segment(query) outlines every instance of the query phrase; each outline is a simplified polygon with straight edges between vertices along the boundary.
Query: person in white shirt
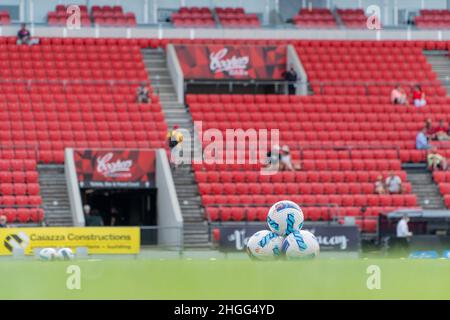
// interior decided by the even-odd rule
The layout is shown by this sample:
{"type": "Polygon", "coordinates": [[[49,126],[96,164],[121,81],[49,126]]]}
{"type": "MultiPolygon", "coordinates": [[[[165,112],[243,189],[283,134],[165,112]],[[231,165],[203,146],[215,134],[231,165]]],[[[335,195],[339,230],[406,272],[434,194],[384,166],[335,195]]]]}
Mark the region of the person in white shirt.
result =
{"type": "Polygon", "coordinates": [[[295,171],[292,161],[289,147],[286,145],[284,145],[281,149],[281,158],[280,160],[281,164],[280,169],[283,171],[295,171]]]}
{"type": "Polygon", "coordinates": [[[406,215],[405,215],[398,221],[396,231],[398,239],[399,238],[405,238],[410,237],[412,236],[412,232],[409,231],[408,223],[409,221],[409,217],[406,215]]]}
{"type": "Polygon", "coordinates": [[[400,177],[396,175],[392,172],[391,171],[389,175],[386,179],[386,186],[390,194],[398,194],[402,193],[402,181],[400,177]]]}

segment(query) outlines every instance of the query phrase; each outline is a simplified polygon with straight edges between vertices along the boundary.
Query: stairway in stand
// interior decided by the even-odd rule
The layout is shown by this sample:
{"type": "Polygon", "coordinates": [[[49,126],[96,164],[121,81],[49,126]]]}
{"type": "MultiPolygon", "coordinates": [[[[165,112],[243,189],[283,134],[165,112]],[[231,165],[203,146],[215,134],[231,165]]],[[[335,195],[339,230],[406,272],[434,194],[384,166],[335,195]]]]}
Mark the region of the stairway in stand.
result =
{"type": "MultiPolygon", "coordinates": [[[[193,144],[193,139],[194,125],[190,114],[184,104],[178,102],[175,90],[166,63],[166,59],[165,52],[160,49],[142,49],[145,64],[155,92],[159,95],[163,111],[165,115],[165,119],[170,129],[176,124],[182,129],[186,130],[191,136],[185,135],[183,145],[191,144],[191,150],[202,148],[197,144],[193,144]]],[[[205,218],[197,183],[195,182],[193,171],[190,163],[179,166],[172,174],[184,222],[184,246],[188,248],[211,248],[209,226],[205,218]]]]}
{"type": "Polygon", "coordinates": [[[418,201],[418,205],[420,205],[423,209],[440,210],[440,209],[445,210],[444,202],[438,187],[434,182],[432,178],[432,173],[427,169],[425,165],[420,166],[416,166],[415,168],[406,168],[407,176],[408,181],[412,184],[412,193],[416,194],[418,201]]]}
{"type": "Polygon", "coordinates": [[[450,62],[449,51],[428,50],[430,51],[424,51],[425,57],[426,55],[427,60],[432,66],[437,75],[439,80],[440,80],[447,91],[448,96],[450,93],[450,62]]]}
{"type": "Polygon", "coordinates": [[[45,213],[45,221],[48,226],[73,226],[73,220],[71,212],[65,174],[63,165],[38,165],[40,191],[43,201],[45,213]]]}

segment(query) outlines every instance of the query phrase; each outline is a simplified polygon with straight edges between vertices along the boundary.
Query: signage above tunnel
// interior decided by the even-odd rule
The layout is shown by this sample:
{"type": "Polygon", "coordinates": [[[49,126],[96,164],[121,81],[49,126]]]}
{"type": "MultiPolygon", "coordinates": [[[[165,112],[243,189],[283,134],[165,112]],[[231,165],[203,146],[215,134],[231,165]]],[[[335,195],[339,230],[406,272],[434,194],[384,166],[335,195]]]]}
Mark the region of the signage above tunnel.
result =
{"type": "Polygon", "coordinates": [[[99,149],[95,150],[89,149],[84,149],[80,150],[74,150],[74,159],[80,188],[151,188],[155,187],[155,154],[154,150],[109,150],[99,149]]]}
{"type": "Polygon", "coordinates": [[[244,46],[222,45],[176,45],[175,49],[185,80],[228,80],[232,79],[239,80],[282,80],[286,67],[287,61],[286,46],[244,46]]]}

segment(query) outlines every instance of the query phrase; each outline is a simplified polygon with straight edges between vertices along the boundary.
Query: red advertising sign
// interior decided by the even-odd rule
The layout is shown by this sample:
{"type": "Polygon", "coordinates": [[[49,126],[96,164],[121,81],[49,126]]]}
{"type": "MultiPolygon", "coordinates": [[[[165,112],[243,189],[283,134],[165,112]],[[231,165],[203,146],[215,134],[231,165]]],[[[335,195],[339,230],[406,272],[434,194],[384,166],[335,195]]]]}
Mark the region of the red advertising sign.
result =
{"type": "Polygon", "coordinates": [[[155,187],[155,152],[152,150],[102,150],[74,150],[75,165],[79,182],[81,188],[148,188],[155,187]]]}
{"type": "Polygon", "coordinates": [[[282,46],[235,46],[213,45],[177,45],[175,47],[177,54],[185,79],[214,79],[218,80],[223,79],[244,79],[267,80],[281,80],[286,69],[287,58],[286,55],[286,47],[282,46]]]}

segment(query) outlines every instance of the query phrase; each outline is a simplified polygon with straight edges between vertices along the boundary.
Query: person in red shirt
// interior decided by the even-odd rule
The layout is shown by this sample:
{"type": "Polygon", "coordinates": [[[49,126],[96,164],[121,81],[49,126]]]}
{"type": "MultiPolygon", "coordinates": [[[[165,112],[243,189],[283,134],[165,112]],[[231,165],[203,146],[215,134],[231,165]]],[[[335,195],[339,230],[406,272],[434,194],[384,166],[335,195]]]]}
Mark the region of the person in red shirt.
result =
{"type": "Polygon", "coordinates": [[[414,106],[419,107],[423,107],[426,105],[425,94],[422,89],[419,85],[416,85],[413,91],[413,102],[414,106]]]}
{"type": "Polygon", "coordinates": [[[448,127],[443,119],[441,119],[438,126],[435,128],[434,129],[434,136],[436,140],[441,141],[448,141],[450,140],[450,136],[448,134],[448,127]]]}
{"type": "Polygon", "coordinates": [[[425,127],[426,131],[425,133],[429,141],[430,140],[435,140],[435,128],[433,126],[432,119],[430,118],[428,118],[425,123],[425,127]]]}

